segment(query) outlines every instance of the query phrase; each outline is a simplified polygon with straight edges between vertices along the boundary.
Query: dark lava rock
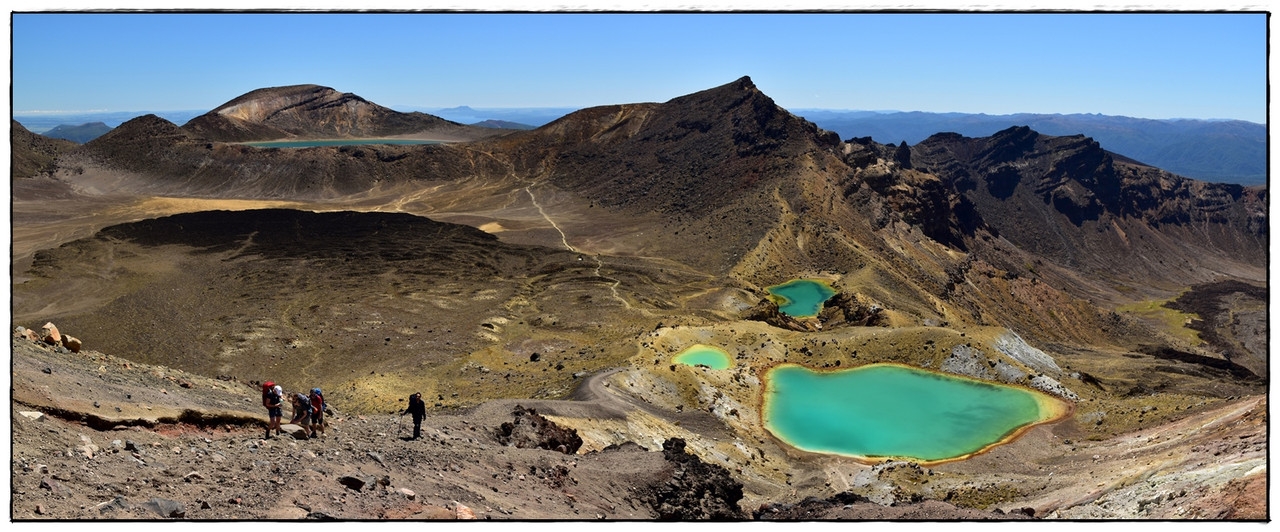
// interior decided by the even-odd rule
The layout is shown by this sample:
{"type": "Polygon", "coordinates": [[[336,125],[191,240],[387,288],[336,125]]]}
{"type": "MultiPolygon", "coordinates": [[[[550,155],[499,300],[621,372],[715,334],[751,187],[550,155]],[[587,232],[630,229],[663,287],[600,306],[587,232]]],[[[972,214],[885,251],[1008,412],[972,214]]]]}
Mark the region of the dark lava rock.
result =
{"type": "Polygon", "coordinates": [[[337,479],[338,482],[346,487],[355,491],[359,491],[366,485],[366,481],[364,479],[351,476],[343,476],[337,479]]]}
{"type": "Polygon", "coordinates": [[[184,504],[180,502],[156,497],[140,504],[140,506],[158,514],[163,517],[178,518],[185,517],[186,510],[184,504]]]}
{"type": "Polygon", "coordinates": [[[496,438],[499,444],[521,448],[539,448],[553,450],[572,455],[580,448],[583,442],[576,430],[561,427],[538,414],[535,409],[526,409],[518,404],[513,412],[514,418],[513,422],[504,422],[497,431],[496,438]]]}
{"type": "Polygon", "coordinates": [[[127,511],[131,509],[131,505],[127,502],[123,496],[116,496],[114,499],[108,502],[100,504],[97,508],[100,513],[106,513],[110,511],[117,511],[115,510],[127,511]]]}
{"type": "Polygon", "coordinates": [[[868,498],[848,492],[843,492],[826,499],[820,499],[816,497],[807,497],[799,503],[793,504],[774,503],[762,505],[752,515],[753,519],[780,520],[798,520],[821,518],[826,511],[837,506],[851,505],[860,502],[870,502],[868,498]]]}
{"type": "Polygon", "coordinates": [[[653,488],[644,498],[662,520],[689,520],[702,519],[725,520],[740,520],[749,517],[737,506],[743,497],[743,485],[731,477],[726,469],[717,465],[707,464],[685,450],[686,442],[679,438],[672,438],[663,443],[663,456],[672,467],[671,477],[664,483],[653,488]]]}
{"type": "Polygon", "coordinates": [[[71,496],[71,491],[64,486],[57,480],[50,478],[43,478],[40,483],[40,487],[49,491],[53,494],[63,497],[71,496]]]}

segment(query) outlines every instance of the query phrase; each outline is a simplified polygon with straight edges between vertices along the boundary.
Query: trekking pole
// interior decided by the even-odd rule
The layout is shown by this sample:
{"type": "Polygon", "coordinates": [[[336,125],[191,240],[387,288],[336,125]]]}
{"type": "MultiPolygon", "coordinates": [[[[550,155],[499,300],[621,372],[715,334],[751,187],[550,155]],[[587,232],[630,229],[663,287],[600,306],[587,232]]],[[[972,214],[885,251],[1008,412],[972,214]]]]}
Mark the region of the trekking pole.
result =
{"type": "Polygon", "coordinates": [[[402,414],[399,416],[399,422],[397,430],[397,435],[395,436],[399,437],[402,431],[403,427],[403,422],[404,418],[402,414]]]}

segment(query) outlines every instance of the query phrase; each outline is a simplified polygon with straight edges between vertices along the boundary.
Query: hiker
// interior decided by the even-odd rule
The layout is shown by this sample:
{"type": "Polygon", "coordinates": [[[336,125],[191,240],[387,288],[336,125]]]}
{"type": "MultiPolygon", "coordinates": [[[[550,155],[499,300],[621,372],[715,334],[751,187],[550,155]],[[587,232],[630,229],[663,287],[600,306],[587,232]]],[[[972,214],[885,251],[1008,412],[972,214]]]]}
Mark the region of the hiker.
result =
{"type": "Polygon", "coordinates": [[[420,439],[420,432],[421,422],[425,414],[425,404],[422,400],[420,391],[409,396],[409,406],[399,415],[403,416],[407,413],[412,414],[414,426],[414,431],[412,439],[420,439]]]}
{"type": "Polygon", "coordinates": [[[320,388],[312,388],[309,398],[311,406],[311,437],[317,437],[317,430],[322,437],[324,433],[324,413],[325,405],[320,388]]]}
{"type": "Polygon", "coordinates": [[[263,397],[263,406],[268,409],[269,421],[264,439],[270,439],[273,427],[278,435],[281,431],[280,427],[282,418],[282,397],[280,391],[280,387],[276,385],[272,381],[268,381],[263,384],[262,399],[263,397]]]}
{"type": "Polygon", "coordinates": [[[301,393],[294,393],[291,399],[293,406],[293,417],[289,423],[299,425],[303,430],[304,435],[310,434],[311,426],[310,422],[311,406],[309,399],[301,393]]]}

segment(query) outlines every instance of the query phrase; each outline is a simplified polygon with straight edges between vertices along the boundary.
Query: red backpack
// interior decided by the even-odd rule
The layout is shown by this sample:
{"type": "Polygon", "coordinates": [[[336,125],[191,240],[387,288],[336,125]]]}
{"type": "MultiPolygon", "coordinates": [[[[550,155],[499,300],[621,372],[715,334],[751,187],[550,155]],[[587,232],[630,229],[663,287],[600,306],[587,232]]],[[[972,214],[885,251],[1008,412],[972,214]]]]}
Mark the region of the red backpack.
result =
{"type": "Polygon", "coordinates": [[[273,395],[273,388],[275,383],[271,381],[265,381],[262,386],[262,394],[263,402],[264,406],[268,404],[268,398],[273,395]]]}
{"type": "Polygon", "coordinates": [[[310,400],[312,412],[318,414],[323,413],[324,409],[324,402],[320,388],[312,388],[310,395],[310,400]]]}

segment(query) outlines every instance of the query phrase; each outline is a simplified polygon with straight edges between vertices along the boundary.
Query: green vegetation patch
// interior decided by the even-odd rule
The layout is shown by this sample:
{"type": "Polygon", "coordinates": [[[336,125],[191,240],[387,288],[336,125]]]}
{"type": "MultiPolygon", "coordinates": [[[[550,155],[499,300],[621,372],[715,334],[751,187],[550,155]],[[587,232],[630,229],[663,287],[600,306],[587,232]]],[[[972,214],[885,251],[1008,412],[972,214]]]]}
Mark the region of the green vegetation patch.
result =
{"type": "Polygon", "coordinates": [[[1171,299],[1140,301],[1117,307],[1118,312],[1130,313],[1146,320],[1162,324],[1164,330],[1179,340],[1183,340],[1192,345],[1204,343],[1198,332],[1189,327],[1190,322],[1201,318],[1196,314],[1179,311],[1165,306],[1178,298],[1169,298],[1171,299]]]}

